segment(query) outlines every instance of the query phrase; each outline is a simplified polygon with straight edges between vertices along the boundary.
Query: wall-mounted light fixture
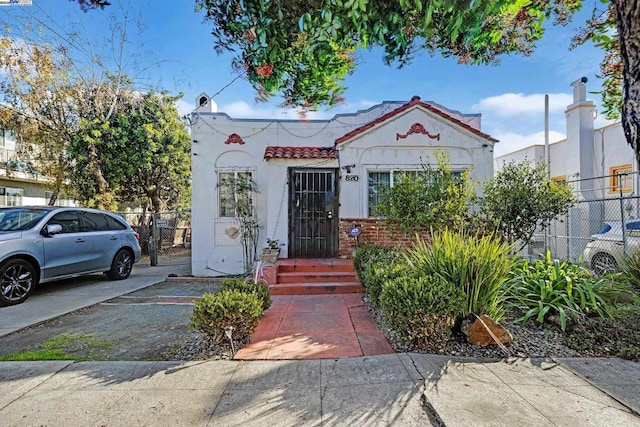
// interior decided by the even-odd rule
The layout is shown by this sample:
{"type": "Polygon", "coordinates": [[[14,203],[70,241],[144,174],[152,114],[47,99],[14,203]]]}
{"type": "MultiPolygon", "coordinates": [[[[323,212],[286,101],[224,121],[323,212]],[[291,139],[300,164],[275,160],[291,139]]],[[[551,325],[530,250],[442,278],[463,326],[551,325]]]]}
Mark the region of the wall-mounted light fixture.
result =
{"type": "Polygon", "coordinates": [[[342,166],[342,169],[345,169],[347,173],[351,173],[351,169],[354,168],[355,168],[356,165],[355,164],[352,164],[348,165],[342,166]]]}

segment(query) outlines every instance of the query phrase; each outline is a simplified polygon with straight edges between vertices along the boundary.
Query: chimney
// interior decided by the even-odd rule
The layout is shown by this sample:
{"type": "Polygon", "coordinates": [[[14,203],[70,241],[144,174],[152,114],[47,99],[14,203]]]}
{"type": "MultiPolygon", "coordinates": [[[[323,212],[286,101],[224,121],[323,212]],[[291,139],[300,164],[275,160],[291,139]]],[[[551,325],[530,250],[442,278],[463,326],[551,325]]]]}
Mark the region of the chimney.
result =
{"type": "Polygon", "coordinates": [[[196,108],[195,111],[198,112],[217,113],[217,104],[204,92],[197,96],[195,103],[196,108]]]}

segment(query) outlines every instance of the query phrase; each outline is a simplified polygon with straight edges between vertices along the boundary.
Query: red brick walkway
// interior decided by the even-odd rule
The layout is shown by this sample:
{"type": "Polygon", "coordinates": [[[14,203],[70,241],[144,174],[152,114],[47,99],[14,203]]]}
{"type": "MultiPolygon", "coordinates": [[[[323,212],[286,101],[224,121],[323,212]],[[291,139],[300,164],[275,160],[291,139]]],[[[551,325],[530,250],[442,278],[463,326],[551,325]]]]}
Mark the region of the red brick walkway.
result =
{"type": "Polygon", "coordinates": [[[248,345],[237,352],[235,358],[242,360],[273,360],[341,358],[395,353],[362,302],[362,293],[345,294],[297,295],[277,295],[272,297],[273,304],[260,321],[248,345]]]}

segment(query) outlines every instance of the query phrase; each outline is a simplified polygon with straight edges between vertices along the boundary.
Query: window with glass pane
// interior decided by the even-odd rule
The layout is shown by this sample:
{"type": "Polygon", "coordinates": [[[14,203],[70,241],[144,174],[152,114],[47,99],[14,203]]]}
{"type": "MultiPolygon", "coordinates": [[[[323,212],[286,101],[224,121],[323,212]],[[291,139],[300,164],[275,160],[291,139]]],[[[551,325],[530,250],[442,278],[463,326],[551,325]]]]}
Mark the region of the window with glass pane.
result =
{"type": "MultiPolygon", "coordinates": [[[[432,171],[422,170],[393,170],[395,171],[375,172],[369,172],[368,181],[368,207],[369,217],[377,217],[381,216],[376,211],[381,196],[383,192],[393,187],[395,182],[399,182],[404,177],[416,177],[424,176],[429,180],[434,178],[432,171]]],[[[454,177],[456,181],[462,183],[462,171],[452,171],[451,173],[454,177]]]]}
{"type": "Polygon", "coordinates": [[[609,192],[612,193],[621,191],[625,193],[632,192],[633,188],[633,184],[632,177],[633,177],[631,164],[627,164],[618,166],[610,167],[610,185],[609,192]]]}
{"type": "MultiPolygon", "coordinates": [[[[252,200],[252,192],[250,188],[247,184],[252,181],[252,172],[218,172],[218,186],[220,201],[220,217],[236,217],[235,206],[239,206],[248,205],[243,202],[252,200]]],[[[237,213],[240,215],[246,215],[246,213],[237,213]]]]}
{"type": "Polygon", "coordinates": [[[379,202],[382,193],[391,187],[391,172],[369,172],[368,181],[369,184],[368,189],[368,199],[369,217],[374,217],[379,215],[376,212],[376,208],[379,202]]]}
{"type": "Polygon", "coordinates": [[[23,189],[11,188],[6,188],[6,206],[21,206],[22,204],[23,193],[24,191],[23,189]]]}

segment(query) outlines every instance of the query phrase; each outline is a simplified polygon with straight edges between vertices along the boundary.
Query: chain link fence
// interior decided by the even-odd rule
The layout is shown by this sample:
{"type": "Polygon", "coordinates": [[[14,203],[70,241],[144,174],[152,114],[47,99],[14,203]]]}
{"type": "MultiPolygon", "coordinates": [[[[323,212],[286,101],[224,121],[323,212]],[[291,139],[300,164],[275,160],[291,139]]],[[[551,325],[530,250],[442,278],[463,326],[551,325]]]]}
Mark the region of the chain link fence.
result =
{"type": "Polygon", "coordinates": [[[158,253],[177,247],[191,248],[191,211],[176,211],[174,212],[150,213],[121,213],[135,231],[139,233],[142,250],[144,254],[150,254],[154,248],[158,253]],[[156,236],[154,240],[152,236],[156,236]]]}
{"type": "Polygon", "coordinates": [[[623,256],[630,254],[640,248],[640,197],[637,193],[638,175],[636,171],[623,174],[602,176],[596,178],[570,181],[566,182],[573,189],[576,201],[566,214],[556,218],[546,230],[540,230],[534,234],[532,242],[523,250],[531,258],[543,257],[547,250],[551,252],[553,258],[578,263],[582,263],[597,270],[596,261],[606,258],[610,261],[610,267],[615,267],[623,256]],[[606,232],[606,236],[592,237],[592,235],[606,232]]]}

